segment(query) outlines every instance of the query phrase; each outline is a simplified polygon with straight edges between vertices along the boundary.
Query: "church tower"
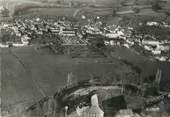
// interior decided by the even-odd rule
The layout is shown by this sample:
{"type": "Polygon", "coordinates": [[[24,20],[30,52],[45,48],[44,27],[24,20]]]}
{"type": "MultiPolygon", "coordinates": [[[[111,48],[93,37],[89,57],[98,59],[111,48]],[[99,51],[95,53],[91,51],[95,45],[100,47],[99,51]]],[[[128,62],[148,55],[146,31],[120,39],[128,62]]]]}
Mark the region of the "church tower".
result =
{"type": "Polygon", "coordinates": [[[90,107],[86,110],[84,111],[82,117],[103,117],[104,115],[104,113],[99,106],[98,100],[98,96],[96,94],[92,96],[91,99],[91,107],[90,107]]]}

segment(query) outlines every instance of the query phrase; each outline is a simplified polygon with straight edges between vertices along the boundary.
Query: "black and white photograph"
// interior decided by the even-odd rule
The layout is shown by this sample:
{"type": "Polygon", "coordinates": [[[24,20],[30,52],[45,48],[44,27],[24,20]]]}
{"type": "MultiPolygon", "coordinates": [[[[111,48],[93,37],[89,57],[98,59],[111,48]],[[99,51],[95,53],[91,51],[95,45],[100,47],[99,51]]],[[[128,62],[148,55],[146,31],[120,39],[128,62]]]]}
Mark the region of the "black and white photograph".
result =
{"type": "Polygon", "coordinates": [[[0,117],[170,117],[170,0],[0,0],[0,117]]]}

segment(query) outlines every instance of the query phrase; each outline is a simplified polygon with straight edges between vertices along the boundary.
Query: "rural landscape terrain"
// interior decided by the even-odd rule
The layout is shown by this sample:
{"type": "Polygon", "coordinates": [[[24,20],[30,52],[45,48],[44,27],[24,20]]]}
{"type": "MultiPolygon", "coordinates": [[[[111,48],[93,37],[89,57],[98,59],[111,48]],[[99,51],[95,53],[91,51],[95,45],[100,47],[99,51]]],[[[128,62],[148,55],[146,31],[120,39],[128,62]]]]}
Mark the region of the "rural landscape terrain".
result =
{"type": "MultiPolygon", "coordinates": [[[[94,105],[100,108],[104,113],[101,117],[170,117],[170,0],[0,0],[0,71],[1,89],[0,93],[1,99],[1,117],[81,117],[92,117],[86,115],[94,105]]],[[[96,111],[91,114],[97,116],[96,111]]]]}

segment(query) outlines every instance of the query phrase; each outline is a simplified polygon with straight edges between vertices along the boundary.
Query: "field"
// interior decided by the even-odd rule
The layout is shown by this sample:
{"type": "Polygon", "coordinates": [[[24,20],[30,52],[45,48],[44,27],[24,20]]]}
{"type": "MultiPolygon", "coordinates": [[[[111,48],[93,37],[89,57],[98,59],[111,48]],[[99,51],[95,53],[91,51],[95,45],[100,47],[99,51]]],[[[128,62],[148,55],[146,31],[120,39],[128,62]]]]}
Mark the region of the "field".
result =
{"type": "Polygon", "coordinates": [[[99,63],[95,61],[103,59],[101,58],[96,59],[86,58],[76,58],[74,59],[66,56],[56,55],[52,53],[47,49],[39,50],[34,47],[13,48],[5,49],[1,49],[1,57],[2,87],[2,110],[15,107],[16,105],[21,104],[28,105],[40,99],[45,96],[53,95],[57,90],[66,85],[67,79],[67,74],[71,72],[74,74],[76,80],[79,81],[91,78],[92,73],[93,74],[107,78],[105,77],[113,78],[118,75],[122,74],[122,75],[126,73],[131,72],[131,67],[125,64],[116,59],[118,58],[124,60],[126,60],[141,68],[142,72],[141,76],[146,77],[152,75],[156,73],[157,68],[161,68],[163,71],[163,78],[162,82],[164,82],[163,89],[169,87],[170,82],[168,76],[170,75],[169,71],[170,67],[170,63],[162,63],[156,62],[149,60],[144,57],[137,54],[131,50],[124,48],[117,48],[112,54],[114,59],[112,59],[112,63],[99,63]]]}
{"type": "Polygon", "coordinates": [[[38,2],[37,2],[33,0],[6,0],[4,3],[3,0],[1,0],[0,3],[0,8],[2,4],[3,5],[4,5],[10,10],[10,14],[12,15],[14,11],[14,9],[18,6],[25,5],[29,6],[28,5],[30,6],[31,5],[39,5],[42,3],[38,2]]]}
{"type": "Polygon", "coordinates": [[[133,50],[121,47],[122,48],[116,48],[114,52],[112,54],[113,58],[119,58],[120,60],[124,60],[130,62],[128,63],[132,63],[135,67],[136,66],[140,68],[142,72],[141,73],[141,78],[146,78],[150,76],[155,75],[157,71],[157,69],[161,69],[163,73],[161,81],[161,86],[162,90],[165,90],[170,91],[170,84],[169,86],[170,81],[169,77],[170,75],[170,71],[169,73],[170,67],[170,63],[168,62],[163,62],[157,61],[150,59],[149,61],[149,58],[145,56],[141,55],[133,50]]]}
{"type": "Polygon", "coordinates": [[[73,16],[74,12],[78,9],[74,8],[33,8],[27,11],[30,13],[32,14],[30,15],[32,15],[36,14],[42,16],[40,15],[44,16],[42,15],[56,16],[64,16],[62,15],[67,16],[73,16]]]}
{"type": "Polygon", "coordinates": [[[25,47],[21,48],[17,48],[1,49],[0,58],[1,56],[1,61],[2,83],[2,110],[5,109],[12,108],[19,104],[23,103],[27,105],[36,101],[47,95],[47,96],[52,95],[59,89],[65,85],[67,80],[67,74],[71,72],[75,75],[76,80],[79,81],[91,78],[91,75],[94,74],[100,76],[114,77],[118,74],[123,74],[131,71],[131,69],[126,65],[122,63],[117,60],[113,60],[113,64],[101,63],[97,63],[95,59],[86,58],[86,59],[81,58],[73,59],[67,56],[63,56],[55,55],[48,50],[38,50],[34,47],[25,47]]]}

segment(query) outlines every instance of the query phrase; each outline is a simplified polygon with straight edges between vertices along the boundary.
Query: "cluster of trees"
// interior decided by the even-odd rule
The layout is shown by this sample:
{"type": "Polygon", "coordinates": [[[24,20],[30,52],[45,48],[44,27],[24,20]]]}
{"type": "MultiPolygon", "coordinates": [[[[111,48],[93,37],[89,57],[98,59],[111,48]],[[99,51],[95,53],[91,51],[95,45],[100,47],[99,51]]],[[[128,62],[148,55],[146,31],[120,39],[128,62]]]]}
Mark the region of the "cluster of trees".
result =
{"type": "Polygon", "coordinates": [[[91,53],[89,54],[103,55],[104,55],[105,45],[104,41],[104,37],[102,37],[99,35],[93,35],[89,37],[88,38],[88,43],[87,47],[89,52],[91,53]]]}
{"type": "Polygon", "coordinates": [[[5,17],[9,17],[9,15],[10,11],[5,7],[4,6],[2,11],[0,11],[2,16],[5,17]]]}
{"type": "Polygon", "coordinates": [[[0,32],[0,42],[5,43],[9,41],[16,41],[17,40],[17,36],[14,34],[12,30],[8,29],[1,29],[0,32]]]}
{"type": "Polygon", "coordinates": [[[123,17],[123,18],[122,22],[120,22],[122,26],[129,26],[134,28],[134,34],[141,35],[150,35],[154,36],[158,39],[162,40],[169,39],[170,34],[169,36],[170,31],[169,33],[169,28],[164,27],[159,25],[155,26],[156,25],[150,26],[146,25],[148,21],[149,22],[159,22],[157,23],[162,24],[163,21],[168,23],[167,20],[168,22],[168,17],[164,16],[155,17],[151,16],[135,16],[129,17],[131,16],[127,16],[123,17]],[[141,24],[143,25],[138,25],[141,24]]]}
{"type": "Polygon", "coordinates": [[[155,12],[156,11],[162,10],[162,8],[160,4],[160,0],[155,0],[151,2],[152,8],[155,12]]]}
{"type": "Polygon", "coordinates": [[[164,40],[169,38],[167,37],[170,36],[169,33],[169,29],[164,28],[159,26],[148,26],[144,25],[142,26],[136,27],[136,30],[135,30],[137,34],[147,35],[151,35],[155,37],[160,40],[164,40]]]}
{"type": "Polygon", "coordinates": [[[64,52],[64,48],[62,44],[63,44],[62,39],[60,38],[61,37],[54,34],[47,32],[49,33],[46,33],[39,37],[37,37],[33,40],[31,40],[32,43],[36,43],[36,42],[41,44],[45,44],[46,45],[47,43],[48,46],[54,53],[59,54],[63,54],[64,52]]]}

